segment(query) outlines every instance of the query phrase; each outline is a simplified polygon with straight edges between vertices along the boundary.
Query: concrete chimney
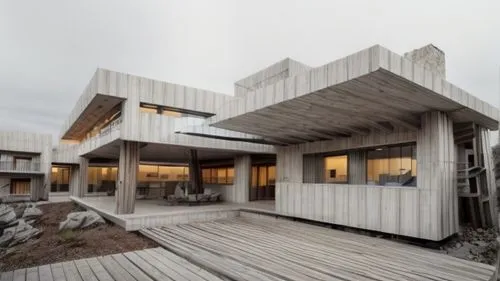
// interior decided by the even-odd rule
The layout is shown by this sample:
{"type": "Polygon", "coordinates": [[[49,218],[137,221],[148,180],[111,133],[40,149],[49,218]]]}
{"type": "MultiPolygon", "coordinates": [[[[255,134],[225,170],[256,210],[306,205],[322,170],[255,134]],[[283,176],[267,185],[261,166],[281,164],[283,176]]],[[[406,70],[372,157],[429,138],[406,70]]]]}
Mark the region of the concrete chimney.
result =
{"type": "Polygon", "coordinates": [[[441,50],[435,46],[430,44],[421,48],[405,53],[404,57],[416,63],[422,64],[425,68],[439,75],[445,80],[446,76],[445,53],[441,50]]]}

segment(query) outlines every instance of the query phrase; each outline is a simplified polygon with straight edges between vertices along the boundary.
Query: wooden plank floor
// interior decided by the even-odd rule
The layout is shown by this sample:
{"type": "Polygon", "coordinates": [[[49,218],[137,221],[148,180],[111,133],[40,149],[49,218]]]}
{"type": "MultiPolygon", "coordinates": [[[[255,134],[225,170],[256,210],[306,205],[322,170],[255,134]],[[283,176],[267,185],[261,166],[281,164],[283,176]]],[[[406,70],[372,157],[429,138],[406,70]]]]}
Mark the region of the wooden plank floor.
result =
{"type": "Polygon", "coordinates": [[[212,272],[236,280],[408,280],[491,280],[495,273],[495,268],[488,265],[462,260],[410,245],[295,222],[268,218],[238,217],[217,221],[168,226],[141,230],[143,234],[153,239],[171,251],[195,264],[208,269],[212,272]]]}
{"type": "Polygon", "coordinates": [[[66,280],[70,281],[125,281],[129,280],[133,281],[172,280],[215,281],[222,279],[211,273],[166,250],[161,247],[94,258],[83,259],[41,266],[1,273],[0,281],[62,281],[66,280]]]}

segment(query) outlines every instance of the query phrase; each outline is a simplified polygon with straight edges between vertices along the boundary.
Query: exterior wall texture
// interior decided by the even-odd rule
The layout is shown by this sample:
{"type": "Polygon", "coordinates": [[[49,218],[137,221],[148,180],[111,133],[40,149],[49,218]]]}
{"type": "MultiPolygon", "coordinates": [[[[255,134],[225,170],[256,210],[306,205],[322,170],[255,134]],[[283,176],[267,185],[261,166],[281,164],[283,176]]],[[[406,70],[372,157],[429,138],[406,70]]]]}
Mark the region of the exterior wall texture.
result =
{"type": "Polygon", "coordinates": [[[422,127],[418,132],[408,131],[398,131],[390,134],[374,133],[370,135],[297,145],[278,149],[277,158],[277,169],[278,175],[276,201],[276,210],[282,214],[314,220],[360,228],[432,240],[441,240],[458,231],[458,214],[457,207],[455,146],[453,138],[453,124],[446,114],[438,112],[430,112],[422,116],[422,127]],[[365,160],[361,152],[350,152],[350,179],[352,184],[324,184],[304,183],[303,175],[310,178],[306,171],[317,172],[303,168],[303,154],[326,152],[400,143],[413,142],[417,141],[417,187],[396,187],[367,185],[363,184],[366,174],[365,160]]]}
{"type": "MultiPolygon", "coordinates": [[[[37,163],[36,168],[33,168],[33,171],[24,171],[25,177],[32,179],[30,187],[32,200],[47,199],[50,187],[50,181],[52,157],[52,136],[48,134],[39,134],[20,132],[0,132],[0,154],[19,153],[27,153],[32,154],[32,161],[37,163]]],[[[10,178],[19,176],[18,172],[8,171],[3,171],[7,173],[2,178],[10,178]]]]}

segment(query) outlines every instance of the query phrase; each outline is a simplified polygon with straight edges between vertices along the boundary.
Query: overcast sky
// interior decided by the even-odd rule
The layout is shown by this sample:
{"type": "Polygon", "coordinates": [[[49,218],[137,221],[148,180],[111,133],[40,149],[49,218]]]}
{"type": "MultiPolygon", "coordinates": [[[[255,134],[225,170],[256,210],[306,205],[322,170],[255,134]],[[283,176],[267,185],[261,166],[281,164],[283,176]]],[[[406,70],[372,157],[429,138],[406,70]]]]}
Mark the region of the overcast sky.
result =
{"type": "Polygon", "coordinates": [[[100,67],[229,94],[233,95],[233,82],[286,57],[290,57],[312,66],[318,66],[376,44],[380,44],[400,54],[432,42],[446,52],[447,80],[498,107],[500,96],[500,0],[460,1],[456,0],[382,1],[351,1],[288,0],[210,1],[159,1],[89,0],[82,1],[22,0],[0,0],[0,130],[18,130],[51,133],[58,136],[61,126],[96,69],[100,67]]]}

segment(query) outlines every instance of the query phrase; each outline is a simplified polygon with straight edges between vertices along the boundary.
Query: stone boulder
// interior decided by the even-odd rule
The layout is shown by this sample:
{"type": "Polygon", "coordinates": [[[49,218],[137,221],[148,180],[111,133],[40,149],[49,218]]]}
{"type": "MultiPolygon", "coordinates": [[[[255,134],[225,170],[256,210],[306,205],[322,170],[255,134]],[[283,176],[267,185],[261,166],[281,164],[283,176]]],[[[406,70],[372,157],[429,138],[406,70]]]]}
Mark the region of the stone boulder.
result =
{"type": "Polygon", "coordinates": [[[28,207],[27,204],[23,203],[17,203],[10,206],[14,207],[13,208],[16,215],[16,218],[22,218],[23,215],[26,208],[28,207]]]}
{"type": "Polygon", "coordinates": [[[60,223],[59,227],[59,231],[70,229],[80,229],[88,227],[92,225],[101,223],[105,223],[104,219],[96,213],[92,211],[86,211],[82,212],[77,212],[69,213],[66,220],[60,223]]]}
{"type": "Polygon", "coordinates": [[[10,225],[16,218],[16,214],[13,208],[9,206],[4,204],[0,204],[0,229],[2,229],[6,226],[10,225]]]}
{"type": "Polygon", "coordinates": [[[38,219],[43,213],[40,209],[35,206],[29,206],[24,210],[22,218],[26,220],[29,220],[38,219]]]}
{"type": "Polygon", "coordinates": [[[8,228],[4,229],[3,235],[0,238],[0,247],[11,247],[21,243],[23,243],[32,238],[38,236],[42,233],[39,229],[35,228],[28,224],[22,219],[18,220],[18,225],[8,228]]]}

